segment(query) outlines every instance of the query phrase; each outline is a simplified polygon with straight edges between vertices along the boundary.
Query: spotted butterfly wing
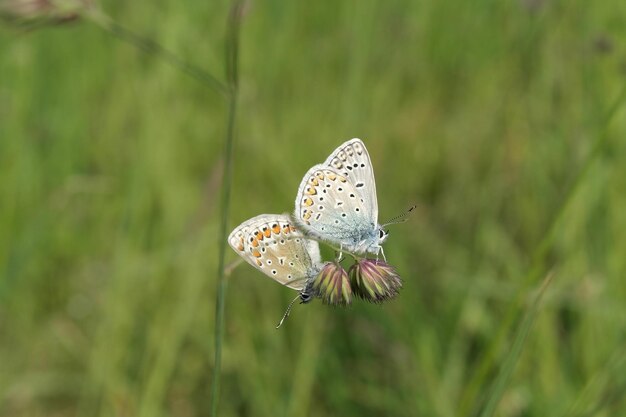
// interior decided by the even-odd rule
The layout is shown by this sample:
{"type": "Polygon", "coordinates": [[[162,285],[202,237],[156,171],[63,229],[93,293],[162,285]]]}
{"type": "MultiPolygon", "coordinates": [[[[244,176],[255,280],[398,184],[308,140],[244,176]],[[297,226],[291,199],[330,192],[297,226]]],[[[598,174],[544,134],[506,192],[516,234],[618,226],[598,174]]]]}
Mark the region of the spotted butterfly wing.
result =
{"type": "Polygon", "coordinates": [[[363,142],[358,137],[347,141],[334,150],[322,165],[333,168],[347,178],[350,183],[354,186],[357,192],[369,208],[370,220],[377,225],[378,211],[376,188],[373,168],[369,154],[363,142]]]}
{"type": "Polygon", "coordinates": [[[372,234],[376,229],[372,208],[352,182],[345,176],[334,169],[323,165],[316,165],[306,173],[301,183],[297,194],[295,216],[296,220],[306,233],[317,239],[323,240],[349,251],[358,251],[361,242],[370,239],[372,234]]]}
{"type": "Polygon", "coordinates": [[[290,288],[300,291],[305,287],[308,279],[317,275],[321,267],[321,260],[318,243],[304,237],[302,233],[295,228],[293,222],[288,215],[266,214],[250,219],[235,228],[228,238],[229,246],[251,265],[276,281],[290,288]]]}

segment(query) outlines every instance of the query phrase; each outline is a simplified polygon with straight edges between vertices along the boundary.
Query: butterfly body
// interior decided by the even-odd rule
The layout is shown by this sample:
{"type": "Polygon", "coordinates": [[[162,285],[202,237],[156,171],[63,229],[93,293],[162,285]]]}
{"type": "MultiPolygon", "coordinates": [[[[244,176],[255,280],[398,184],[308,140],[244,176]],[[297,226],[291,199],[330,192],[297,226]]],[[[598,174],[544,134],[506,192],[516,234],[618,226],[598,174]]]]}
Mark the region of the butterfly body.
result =
{"type": "Polygon", "coordinates": [[[382,253],[382,245],[387,238],[388,234],[377,221],[378,210],[373,169],[369,155],[362,141],[356,138],[348,141],[338,147],[323,164],[315,165],[305,175],[300,185],[295,203],[294,218],[303,231],[313,238],[327,242],[339,249],[355,254],[382,253]]]}

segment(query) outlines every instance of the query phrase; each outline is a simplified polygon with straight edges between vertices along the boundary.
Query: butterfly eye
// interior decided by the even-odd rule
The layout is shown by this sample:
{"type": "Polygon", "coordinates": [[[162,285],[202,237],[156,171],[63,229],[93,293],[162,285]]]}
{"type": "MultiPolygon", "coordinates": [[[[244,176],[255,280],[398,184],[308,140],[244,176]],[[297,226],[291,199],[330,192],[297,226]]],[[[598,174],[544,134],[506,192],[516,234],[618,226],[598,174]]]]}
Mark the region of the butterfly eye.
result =
{"type": "Polygon", "coordinates": [[[386,234],[384,230],[380,229],[379,230],[379,238],[383,238],[385,235],[386,234]]]}

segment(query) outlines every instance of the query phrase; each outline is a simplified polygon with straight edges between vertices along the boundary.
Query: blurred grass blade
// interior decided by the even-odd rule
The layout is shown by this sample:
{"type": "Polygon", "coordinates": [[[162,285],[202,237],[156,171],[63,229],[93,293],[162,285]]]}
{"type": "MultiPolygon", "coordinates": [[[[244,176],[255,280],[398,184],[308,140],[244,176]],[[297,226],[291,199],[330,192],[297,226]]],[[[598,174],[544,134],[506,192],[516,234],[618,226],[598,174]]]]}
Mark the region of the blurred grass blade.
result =
{"type": "MultiPolygon", "coordinates": [[[[566,211],[581,185],[589,174],[591,166],[605,146],[608,139],[608,127],[623,104],[626,97],[626,85],[623,85],[617,97],[608,110],[602,124],[601,131],[596,138],[587,157],[565,193],[562,202],[548,223],[545,233],[533,253],[531,266],[522,283],[519,293],[519,297],[524,297],[528,290],[545,272],[545,259],[553,243],[557,228],[566,211]]],[[[521,302],[519,298],[516,302],[511,303],[493,340],[486,352],[474,375],[467,384],[467,388],[460,402],[460,414],[467,414],[468,408],[476,399],[480,390],[485,384],[485,380],[493,368],[497,355],[506,339],[507,331],[512,325],[521,302]]]]}
{"type": "Polygon", "coordinates": [[[54,26],[72,22],[79,18],[82,12],[90,6],[89,0],[50,0],[44,1],[22,0],[0,0],[0,23],[6,23],[15,28],[27,31],[39,29],[48,26],[54,26]]]}
{"type": "Polygon", "coordinates": [[[122,40],[131,44],[144,52],[157,56],[169,64],[185,73],[226,98],[229,98],[229,88],[214,76],[205,70],[184,60],[169,50],[152,40],[144,37],[138,34],[116,22],[97,8],[90,8],[84,15],[97,25],[114,36],[122,40]]]}
{"type": "Polygon", "coordinates": [[[596,415],[602,411],[624,400],[626,392],[626,377],[624,379],[626,362],[626,351],[623,337],[617,343],[615,350],[606,362],[604,366],[595,373],[588,381],[578,394],[575,401],[562,417],[590,417],[596,415]]]}
{"type": "Polygon", "coordinates": [[[217,416],[220,390],[221,366],[221,357],[223,337],[225,300],[227,282],[226,275],[225,257],[227,248],[228,220],[232,182],[233,160],[233,153],[238,92],[238,64],[239,32],[241,20],[243,2],[238,0],[232,2],[227,28],[226,49],[226,73],[229,84],[228,113],[228,121],[224,151],[224,173],[222,187],[219,244],[218,278],[216,298],[215,333],[215,355],[211,389],[210,412],[212,416],[217,416]]]}
{"type": "Polygon", "coordinates": [[[553,277],[553,273],[549,273],[546,277],[532,303],[528,308],[518,328],[511,348],[503,363],[500,371],[495,379],[487,397],[484,409],[480,414],[481,417],[488,417],[492,416],[510,380],[512,374],[518,361],[537,312],[542,298],[553,277]]]}

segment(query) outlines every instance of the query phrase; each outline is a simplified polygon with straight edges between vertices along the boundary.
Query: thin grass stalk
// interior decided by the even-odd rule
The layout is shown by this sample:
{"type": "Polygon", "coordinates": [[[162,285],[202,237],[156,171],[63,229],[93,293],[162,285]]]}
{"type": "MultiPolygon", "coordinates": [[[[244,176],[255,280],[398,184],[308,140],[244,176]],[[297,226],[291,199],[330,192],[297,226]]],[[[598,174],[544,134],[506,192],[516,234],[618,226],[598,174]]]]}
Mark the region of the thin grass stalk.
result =
{"type": "Polygon", "coordinates": [[[610,404],[610,400],[616,398],[623,400],[626,396],[626,379],[622,377],[626,374],[624,367],[626,364],[626,350],[624,337],[621,337],[616,344],[615,349],[603,366],[592,375],[585,385],[575,397],[575,400],[567,411],[561,417],[590,417],[598,414],[610,404]]]}
{"type": "Polygon", "coordinates": [[[95,8],[91,8],[83,14],[102,29],[119,39],[132,45],[145,53],[157,56],[165,62],[203,84],[216,92],[226,99],[229,99],[232,93],[230,88],[217,78],[207,71],[199,67],[184,60],[174,53],[151,39],[146,38],[119,24],[99,9],[95,8]]]}
{"type": "Polygon", "coordinates": [[[601,130],[583,164],[568,188],[561,203],[551,219],[544,235],[538,244],[532,256],[531,266],[523,281],[515,302],[511,303],[498,330],[473,377],[467,385],[465,393],[461,399],[459,411],[461,415],[468,415],[470,403],[475,407],[478,400],[478,394],[488,375],[492,372],[497,355],[506,339],[508,332],[516,318],[528,290],[546,271],[545,260],[548,252],[552,246],[558,228],[565,213],[584,181],[587,177],[591,167],[605,146],[608,139],[608,127],[626,98],[626,85],[624,85],[618,96],[607,112],[601,130]]]}
{"type": "Polygon", "coordinates": [[[243,1],[235,0],[232,3],[227,27],[226,48],[226,74],[229,85],[228,110],[228,122],[225,141],[224,154],[224,174],[222,184],[221,209],[221,218],[219,240],[218,280],[216,296],[215,331],[214,337],[215,349],[214,365],[212,379],[210,405],[210,416],[218,416],[218,411],[221,376],[221,364],[224,324],[225,297],[227,287],[225,257],[226,257],[228,229],[228,219],[232,184],[233,156],[238,95],[238,72],[239,38],[243,1]]]}
{"type": "Polygon", "coordinates": [[[548,287],[554,274],[550,273],[546,277],[541,285],[538,293],[529,307],[519,325],[511,348],[503,362],[501,369],[494,381],[490,390],[483,410],[479,417],[491,417],[500,401],[509,382],[520,356],[536,315],[539,309],[540,302],[548,287]]]}

